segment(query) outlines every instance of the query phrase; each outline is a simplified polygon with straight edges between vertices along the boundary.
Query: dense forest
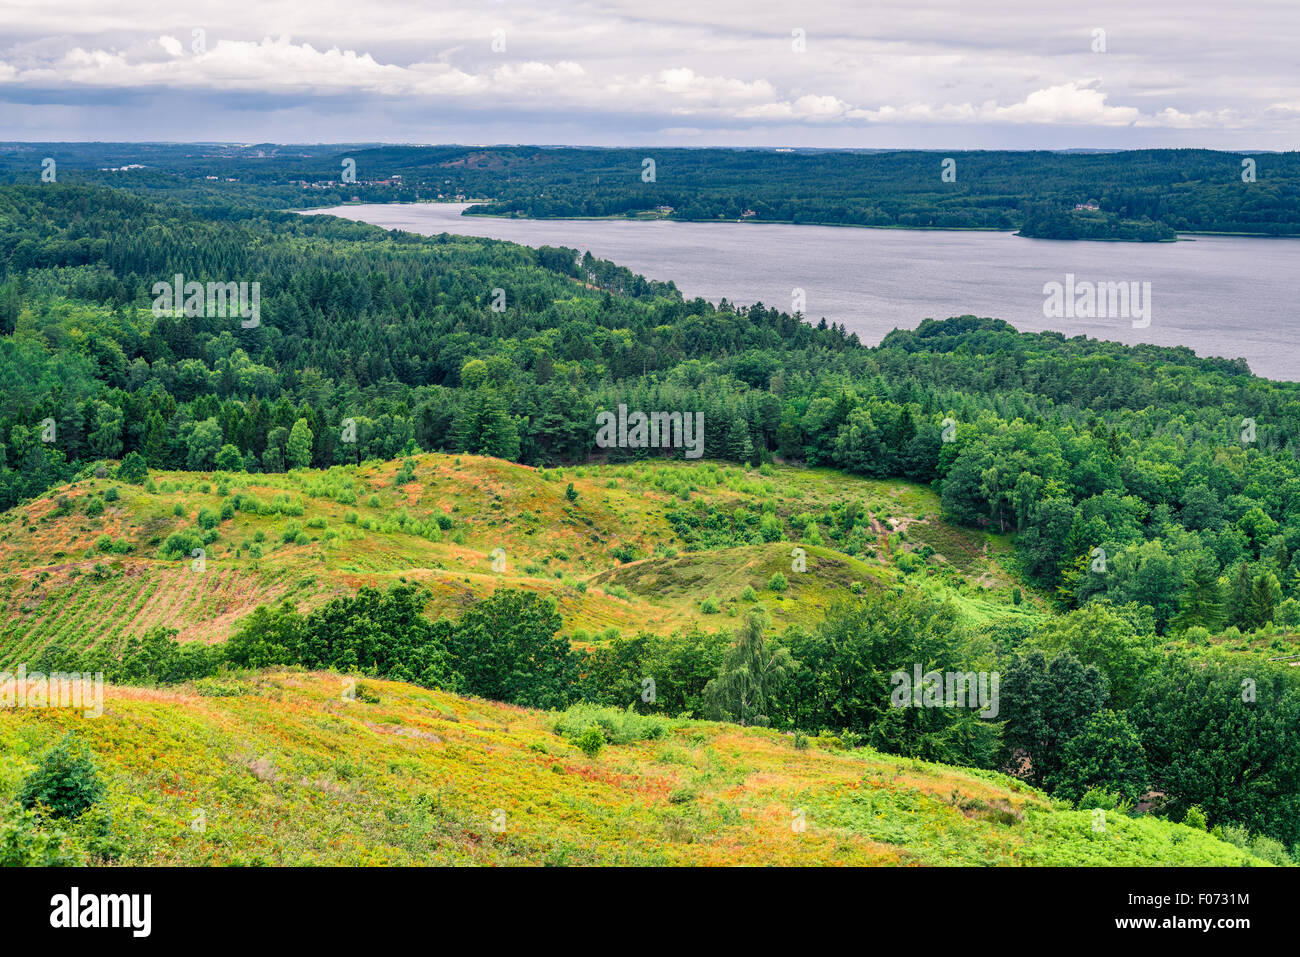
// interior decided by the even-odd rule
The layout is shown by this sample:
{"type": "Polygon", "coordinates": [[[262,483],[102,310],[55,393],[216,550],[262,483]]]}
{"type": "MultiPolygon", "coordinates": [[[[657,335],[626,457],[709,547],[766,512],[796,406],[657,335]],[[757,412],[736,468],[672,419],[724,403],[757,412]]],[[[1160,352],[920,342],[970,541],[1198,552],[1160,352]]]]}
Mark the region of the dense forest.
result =
{"type": "MultiPolygon", "coordinates": [[[[662,707],[808,731],[843,730],[886,749],[988,768],[1027,755],[1033,780],[1074,801],[1098,786],[1128,802],[1152,786],[1169,795],[1175,813],[1199,806],[1215,819],[1293,844],[1300,840],[1300,757],[1292,734],[1300,698],[1292,673],[1211,654],[1210,636],[1300,625],[1300,384],[1257,379],[1240,360],[1196,357],[1191,351],[1018,332],[1001,320],[969,316],[927,321],[868,349],[841,329],[761,306],[713,305],[574,251],[451,236],[418,237],[345,221],[206,202],[200,207],[91,186],[60,183],[0,188],[0,507],[9,509],[102,460],[120,461],[119,478],[138,481],[152,468],[270,472],[432,451],[481,453],[533,465],[680,455],[682,450],[597,448],[595,414],[616,407],[703,413],[705,456],[758,466],[775,459],[934,484],[949,520],[1013,533],[1024,577],[1052,595],[1061,615],[1039,635],[1003,628],[963,637],[946,608],[919,595],[869,595],[838,609],[819,627],[771,635],[760,621],[747,622],[733,646],[707,636],[619,641],[585,654],[556,641],[554,610],[509,593],[454,622],[424,622],[409,594],[366,594],[305,616],[290,608],[259,612],[221,654],[241,665],[361,666],[391,676],[547,708],[589,699],[624,706],[649,657],[673,657],[682,686],[662,688],[662,707]],[[1003,733],[965,713],[885,709],[878,684],[901,661],[966,662],[972,646],[1005,671],[1003,733]],[[261,317],[155,315],[153,286],[180,274],[190,281],[260,283],[261,317]],[[771,666],[761,699],[732,693],[752,657],[771,666]],[[1192,654],[1171,658],[1154,653],[1156,637],[1183,636],[1192,654]],[[482,643],[508,632],[518,640],[489,664],[482,643]],[[404,621],[403,627],[352,628],[352,619],[404,621]],[[1259,706],[1233,699],[1247,679],[1259,706]]],[[[763,541],[762,524],[684,506],[676,520],[714,542],[763,541]]],[[[843,504],[841,548],[852,555],[857,517],[843,504]]],[[[196,649],[192,672],[216,666],[196,649]]]]}
{"type": "Polygon", "coordinates": [[[966,152],[695,149],[599,149],[516,147],[275,146],[212,146],[144,144],[0,144],[0,182],[37,183],[45,158],[54,159],[58,182],[118,186],[142,193],[201,202],[279,209],[332,205],[345,202],[477,201],[470,213],[538,217],[660,217],[696,221],[741,220],[882,227],[1021,230],[1026,237],[1163,241],[1180,231],[1300,235],[1300,156],[1295,153],[1248,155],[1191,149],[1113,152],[983,151],[966,152]]]}

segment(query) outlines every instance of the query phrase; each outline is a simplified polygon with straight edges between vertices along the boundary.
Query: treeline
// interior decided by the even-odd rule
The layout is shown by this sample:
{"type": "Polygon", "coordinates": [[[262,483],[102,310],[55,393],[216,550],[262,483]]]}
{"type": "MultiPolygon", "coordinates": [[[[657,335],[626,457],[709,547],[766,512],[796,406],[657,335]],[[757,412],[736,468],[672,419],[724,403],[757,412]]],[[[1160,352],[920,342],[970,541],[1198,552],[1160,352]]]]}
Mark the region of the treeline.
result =
{"type": "Polygon", "coordinates": [[[872,152],[709,149],[622,149],[454,146],[345,148],[332,146],[111,144],[14,144],[0,158],[0,182],[36,183],[45,157],[59,161],[59,182],[123,187],[147,196],[176,198],[199,205],[284,209],[334,205],[355,199],[375,203],[486,198],[475,212],[536,217],[596,217],[653,215],[692,221],[740,220],[888,227],[1022,229],[1026,235],[1147,241],[1189,231],[1300,235],[1300,153],[1245,154],[1189,149],[1080,153],[1033,151],[888,151],[872,152]],[[1098,218],[1073,216],[1081,204],[1099,206],[1098,218]],[[354,163],[355,182],[343,181],[344,159],[354,163]],[[654,161],[652,179],[644,161],[654,161]]]}
{"type": "Polygon", "coordinates": [[[1178,820],[1203,813],[1209,824],[1268,836],[1254,848],[1289,863],[1285,849],[1300,842],[1300,741],[1292,732],[1300,715],[1300,686],[1284,667],[1248,665],[1213,656],[1192,660],[1157,653],[1148,619],[1136,605],[1097,604],[1050,621],[1034,632],[1015,624],[965,625],[952,607],[911,588],[871,591],[835,606],[818,626],[773,633],[761,611],[753,612],[734,636],[702,633],[618,636],[583,651],[562,638],[554,600],[506,588],[468,607],[459,618],[430,621],[421,612],[429,597],[408,584],[382,592],[368,587],[303,615],[287,604],[259,607],[223,645],[178,644],[167,631],[98,646],[78,656],[48,646],[28,670],[103,671],[112,683],[164,683],[213,678],[227,668],[305,667],[387,678],[533,707],[561,710],[582,702],[671,716],[690,715],[831,738],[846,746],[869,745],[883,751],[951,764],[1005,770],[1072,802],[1127,812],[1145,797],[1157,802],[1154,810],[1178,820]],[[910,676],[920,671],[985,677],[979,701],[898,694],[896,672],[910,676]]]}

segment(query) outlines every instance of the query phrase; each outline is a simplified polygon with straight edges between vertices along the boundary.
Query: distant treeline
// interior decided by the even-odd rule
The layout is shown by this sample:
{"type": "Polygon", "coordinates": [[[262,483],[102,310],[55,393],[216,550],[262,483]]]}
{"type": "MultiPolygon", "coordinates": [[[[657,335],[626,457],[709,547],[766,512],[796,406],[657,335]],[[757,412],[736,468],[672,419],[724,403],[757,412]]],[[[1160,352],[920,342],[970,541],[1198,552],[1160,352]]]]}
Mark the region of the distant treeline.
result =
{"type": "Polygon", "coordinates": [[[623,149],[435,146],[428,147],[222,146],[143,144],[10,144],[0,152],[0,182],[37,183],[45,156],[57,160],[60,182],[116,186],[197,203],[280,209],[332,205],[347,201],[402,202],[466,199],[483,201],[473,212],[546,218],[652,216],[695,221],[741,220],[885,227],[1020,230],[1028,237],[1153,241],[1188,231],[1300,236],[1300,153],[1244,154],[1188,149],[1085,153],[1034,151],[905,151],[873,152],[706,149],[623,149]],[[343,181],[345,159],[353,161],[355,181],[343,181]]]}

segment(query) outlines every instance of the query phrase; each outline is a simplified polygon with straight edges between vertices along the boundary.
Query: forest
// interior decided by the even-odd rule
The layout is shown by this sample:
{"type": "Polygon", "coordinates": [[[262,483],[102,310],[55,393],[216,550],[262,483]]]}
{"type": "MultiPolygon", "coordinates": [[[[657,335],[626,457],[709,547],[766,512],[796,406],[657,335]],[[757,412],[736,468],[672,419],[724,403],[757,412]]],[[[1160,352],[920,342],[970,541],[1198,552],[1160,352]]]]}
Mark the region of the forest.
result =
{"type": "MultiPolygon", "coordinates": [[[[670,659],[681,683],[661,688],[660,709],[811,732],[840,731],[885,750],[988,769],[1028,755],[1031,781],[1065,798],[1129,806],[1151,787],[1167,794],[1171,815],[1199,814],[1290,847],[1300,841],[1300,755],[1293,733],[1300,705],[1294,670],[1235,659],[1219,647],[1225,638],[1300,626],[1300,384],[1255,378],[1241,360],[1198,357],[1188,350],[1021,333],[994,317],[937,317],[868,348],[842,329],[765,306],[714,305],[575,251],[452,236],[419,237],[325,217],[302,217],[239,203],[187,203],[94,186],[59,183],[0,187],[0,508],[11,509],[100,462],[115,461],[119,479],[143,482],[150,469],[266,473],[438,451],[487,455],[536,466],[681,455],[681,450],[596,448],[596,413],[619,406],[704,413],[704,456],[758,467],[777,460],[933,485],[951,522],[1013,534],[1024,579],[1051,596],[1058,615],[1034,635],[1007,625],[968,634],[943,604],[909,591],[862,595],[837,607],[820,626],[775,632],[758,617],[744,622],[733,643],[696,633],[672,638],[623,636],[599,649],[577,652],[556,638],[556,612],[535,598],[505,592],[454,621],[426,621],[410,592],[366,593],[305,615],[290,607],[261,610],[218,652],[167,646],[166,638],[103,663],[127,680],[194,677],[222,664],[339,666],[544,708],[586,701],[626,706],[649,658],[670,659]],[[975,654],[1004,672],[1001,727],[958,712],[883,709],[887,669],[918,660],[957,667],[975,654]],[[236,318],[154,316],[151,287],[178,273],[202,281],[261,283],[261,323],[246,329],[236,318]],[[735,693],[752,660],[766,662],[759,695],[735,693]],[[1157,655],[1157,639],[1181,638],[1186,654],[1157,655]],[[187,659],[170,678],[161,664],[179,655],[187,659]]],[[[762,524],[684,508],[673,520],[701,542],[763,542],[762,524]]],[[[845,502],[836,547],[853,555],[861,528],[845,502]]]]}

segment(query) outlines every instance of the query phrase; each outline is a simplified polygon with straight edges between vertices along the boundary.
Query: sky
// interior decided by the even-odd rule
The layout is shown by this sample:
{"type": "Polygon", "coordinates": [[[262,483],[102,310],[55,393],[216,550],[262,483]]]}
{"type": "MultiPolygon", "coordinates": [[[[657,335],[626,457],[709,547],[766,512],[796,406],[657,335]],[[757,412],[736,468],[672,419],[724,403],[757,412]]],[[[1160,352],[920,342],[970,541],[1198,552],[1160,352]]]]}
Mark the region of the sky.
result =
{"type": "Polygon", "coordinates": [[[142,0],[5,0],[0,7],[0,141],[85,141],[530,144],[972,149],[1202,147],[1248,151],[1300,149],[1300,0],[1106,0],[1085,4],[1057,0],[956,2],[740,2],[736,0],[425,0],[257,0],[243,3],[142,0]]]}

